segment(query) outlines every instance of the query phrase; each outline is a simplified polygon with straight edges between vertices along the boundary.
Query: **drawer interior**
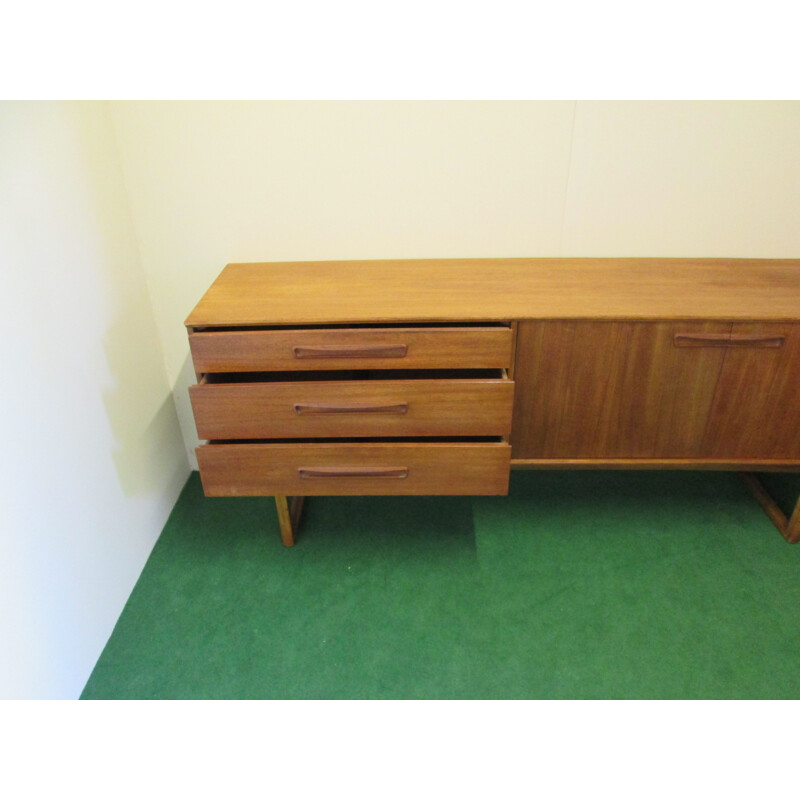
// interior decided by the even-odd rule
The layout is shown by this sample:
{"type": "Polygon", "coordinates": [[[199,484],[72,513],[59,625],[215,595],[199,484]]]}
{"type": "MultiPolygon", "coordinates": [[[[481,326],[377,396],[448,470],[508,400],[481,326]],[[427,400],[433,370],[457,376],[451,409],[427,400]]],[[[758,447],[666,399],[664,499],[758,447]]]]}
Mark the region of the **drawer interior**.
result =
{"type": "Polygon", "coordinates": [[[260,331],[283,330],[303,331],[338,330],[379,330],[417,329],[421,328],[433,330],[469,329],[482,328],[490,329],[503,328],[510,328],[510,322],[484,321],[473,321],[471,322],[447,322],[433,324],[429,322],[410,322],[382,323],[378,325],[374,323],[349,323],[293,325],[252,325],[222,326],[200,326],[192,328],[194,332],[243,331],[260,331]]]}
{"type": "Polygon", "coordinates": [[[400,369],[388,370],[365,370],[315,370],[299,372],[291,371],[207,373],[203,377],[201,384],[259,383],[341,381],[423,380],[502,380],[507,378],[507,371],[503,369],[456,369],[404,370],[400,369]]]}
{"type": "Polygon", "coordinates": [[[352,444],[375,443],[431,443],[508,444],[503,436],[429,436],[427,437],[339,437],[317,438],[290,438],[209,440],[208,444],[216,445],[235,444],[322,444],[329,443],[352,444]]]}

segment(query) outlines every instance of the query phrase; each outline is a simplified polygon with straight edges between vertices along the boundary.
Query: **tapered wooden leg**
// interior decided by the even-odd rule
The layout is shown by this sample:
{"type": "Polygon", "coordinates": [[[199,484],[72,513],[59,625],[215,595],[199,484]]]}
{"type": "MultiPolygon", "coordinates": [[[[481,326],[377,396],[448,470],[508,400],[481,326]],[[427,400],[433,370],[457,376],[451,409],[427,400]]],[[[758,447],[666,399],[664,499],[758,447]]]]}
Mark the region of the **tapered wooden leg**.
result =
{"type": "Polygon", "coordinates": [[[276,505],[282,540],[285,546],[294,546],[294,533],[291,520],[291,516],[287,497],[282,495],[275,496],[276,505]]]}
{"type": "Polygon", "coordinates": [[[295,545],[295,540],[299,527],[305,497],[293,497],[290,502],[285,495],[275,496],[276,505],[283,544],[288,547],[295,545]]]}
{"type": "Polygon", "coordinates": [[[753,473],[742,473],[742,478],[754,496],[781,534],[788,542],[793,544],[800,541],[800,497],[792,514],[788,519],[758,478],[753,473]]]}

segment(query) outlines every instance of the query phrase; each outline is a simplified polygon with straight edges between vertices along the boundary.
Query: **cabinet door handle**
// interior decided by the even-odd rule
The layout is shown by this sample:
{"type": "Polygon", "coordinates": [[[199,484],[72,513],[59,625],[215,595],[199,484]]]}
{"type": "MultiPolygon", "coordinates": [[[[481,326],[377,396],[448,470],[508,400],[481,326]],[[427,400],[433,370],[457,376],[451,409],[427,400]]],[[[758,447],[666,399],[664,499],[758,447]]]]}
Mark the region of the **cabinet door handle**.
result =
{"type": "Polygon", "coordinates": [[[786,335],[766,335],[697,333],[699,334],[674,334],[674,345],[678,347],[741,347],[778,348],[784,346],[786,335]]]}
{"type": "Polygon", "coordinates": [[[724,347],[730,345],[730,334],[726,333],[699,333],[695,334],[683,333],[678,333],[674,335],[674,345],[678,347],[724,347]]]}
{"type": "Polygon", "coordinates": [[[408,347],[405,343],[397,345],[331,345],[309,346],[293,346],[294,357],[298,359],[313,358],[402,358],[406,356],[408,347]]]}
{"type": "Polygon", "coordinates": [[[299,467],[298,472],[301,478],[305,479],[314,478],[390,478],[403,479],[408,476],[408,467],[299,467]]]}
{"type": "Polygon", "coordinates": [[[366,405],[352,404],[340,405],[320,403],[314,403],[302,404],[298,403],[294,405],[294,412],[299,415],[304,414],[337,414],[362,413],[406,414],[408,410],[408,403],[403,403],[380,405],[366,405]]]}

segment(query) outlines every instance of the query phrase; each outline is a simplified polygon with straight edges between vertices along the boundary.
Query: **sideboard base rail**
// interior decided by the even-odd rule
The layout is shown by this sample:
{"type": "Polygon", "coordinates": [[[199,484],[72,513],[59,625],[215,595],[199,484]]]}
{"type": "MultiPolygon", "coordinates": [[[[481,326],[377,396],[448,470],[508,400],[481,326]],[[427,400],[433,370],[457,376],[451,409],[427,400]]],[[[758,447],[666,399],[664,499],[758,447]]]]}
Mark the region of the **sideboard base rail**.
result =
{"type": "MultiPolygon", "coordinates": [[[[761,507],[786,541],[791,544],[800,543],[800,497],[790,517],[786,515],[763,485],[756,475],[750,472],[740,472],[742,479],[761,507]]],[[[295,544],[299,531],[305,500],[304,496],[289,497],[282,495],[275,495],[275,500],[281,536],[284,545],[289,547],[295,544]]],[[[539,463],[522,464],[518,463],[514,467],[545,468],[545,464],[539,463]]],[[[562,463],[554,466],[564,468],[577,466],[562,463]]],[[[609,469],[615,464],[617,468],[621,468],[619,462],[611,462],[609,469]]],[[[721,467],[708,467],[708,469],[718,469],[721,467]]],[[[695,464],[694,469],[703,469],[695,464]]],[[[759,466],[759,470],[764,470],[764,466],[759,466]]],[[[781,470],[786,471],[785,465],[781,470]]]]}
{"type": "Polygon", "coordinates": [[[548,470],[571,469],[634,470],[666,470],[762,472],[800,472],[800,461],[796,460],[768,459],[722,460],[693,458],[605,458],[574,458],[518,459],[511,456],[511,469],[531,469],[548,470]]]}
{"type": "Polygon", "coordinates": [[[756,475],[744,472],[742,476],[743,481],[778,530],[788,543],[795,544],[800,540],[800,498],[799,498],[791,515],[787,517],[763,485],[756,475]]]}

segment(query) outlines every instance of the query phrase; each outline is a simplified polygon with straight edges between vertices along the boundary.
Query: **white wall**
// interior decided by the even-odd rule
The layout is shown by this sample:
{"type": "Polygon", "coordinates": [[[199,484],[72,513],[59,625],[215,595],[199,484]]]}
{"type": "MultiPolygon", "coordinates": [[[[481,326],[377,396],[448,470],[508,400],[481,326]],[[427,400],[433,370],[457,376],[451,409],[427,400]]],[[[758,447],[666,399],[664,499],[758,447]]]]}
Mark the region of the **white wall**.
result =
{"type": "Polygon", "coordinates": [[[709,256],[799,258],[800,249],[800,102],[595,102],[577,104],[564,229],[563,254],[581,256],[709,256]]]}
{"type": "Polygon", "coordinates": [[[132,226],[109,109],[105,103],[20,103],[0,102],[0,317],[4,383],[0,398],[3,440],[0,462],[0,643],[0,697],[73,698],[79,696],[187,476],[188,468],[132,226]]]}
{"type": "Polygon", "coordinates": [[[800,102],[778,102],[114,102],[113,114],[165,358],[190,459],[197,441],[186,391],[193,379],[182,322],[220,269],[228,262],[264,260],[585,255],[796,257],[800,254],[800,187],[800,102]]]}

